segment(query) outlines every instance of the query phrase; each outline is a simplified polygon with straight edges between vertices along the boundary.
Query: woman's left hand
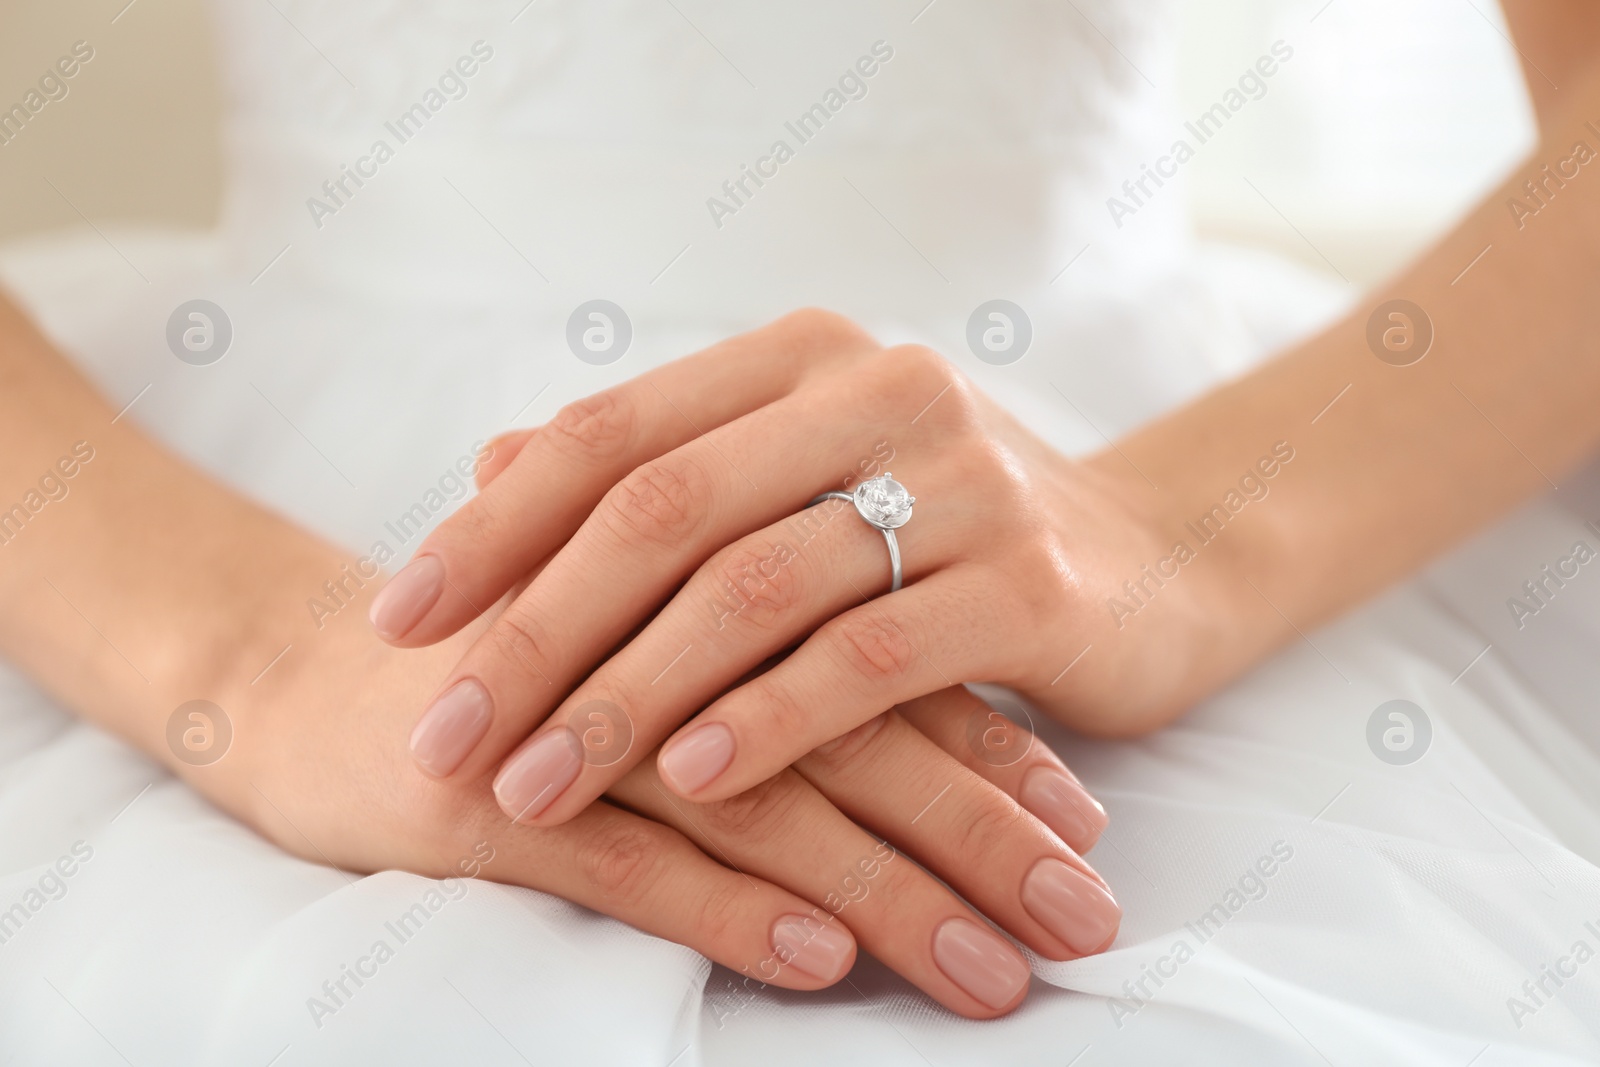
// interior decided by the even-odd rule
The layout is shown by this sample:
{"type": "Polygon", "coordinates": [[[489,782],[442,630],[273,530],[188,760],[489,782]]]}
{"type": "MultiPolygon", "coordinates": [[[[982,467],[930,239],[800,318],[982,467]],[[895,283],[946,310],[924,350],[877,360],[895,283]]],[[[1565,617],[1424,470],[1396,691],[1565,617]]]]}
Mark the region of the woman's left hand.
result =
{"type": "Polygon", "coordinates": [[[393,644],[424,646],[455,631],[532,572],[531,584],[468,652],[417,726],[411,741],[417,763],[434,777],[480,773],[513,751],[494,783],[501,808],[518,820],[550,826],[573,817],[665,739],[658,764],[664,781],[697,802],[734,796],[891,707],[969,680],[1005,683],[1070,724],[1104,735],[1145,730],[1175,715],[1216,624],[1206,622],[1207,578],[1171,581],[1128,628],[1107,603],[1173,545],[1156,530],[1151,492],[1116,454],[1076,464],[1053,451],[976,390],[946,360],[920,346],[882,347],[843,318],[803,311],[564,408],[549,424],[502,440],[485,491],[439,528],[373,604],[376,629],[393,644]],[[886,539],[845,501],[806,502],[890,471],[916,498],[914,516],[898,532],[906,586],[892,593],[886,539]],[[775,667],[752,675],[763,663],[792,649],[775,667]]]}

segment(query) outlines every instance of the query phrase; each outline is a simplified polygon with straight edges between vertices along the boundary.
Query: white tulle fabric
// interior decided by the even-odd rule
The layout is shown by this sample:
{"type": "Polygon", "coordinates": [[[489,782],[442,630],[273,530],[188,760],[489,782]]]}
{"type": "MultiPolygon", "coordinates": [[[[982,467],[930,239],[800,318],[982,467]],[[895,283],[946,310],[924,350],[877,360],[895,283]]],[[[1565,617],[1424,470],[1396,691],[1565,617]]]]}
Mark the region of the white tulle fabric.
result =
{"type": "MultiPolygon", "coordinates": [[[[128,415],[231,484],[362,550],[479,438],[801,303],[838,306],[892,338],[932,342],[1057,446],[1080,453],[1326,321],[1343,300],[1276,263],[1193,247],[1183,233],[1179,190],[1115,230],[1103,200],[1171,130],[1150,79],[1166,85],[1169,12],[1158,2],[825,3],[418,3],[225,0],[216,6],[229,85],[231,183],[224,226],[209,236],[107,231],[148,284],[92,233],[7,248],[0,272],[58,342],[120,402],[150,387],[128,415]],[[868,88],[718,229],[704,203],[880,39],[895,50],[868,88]],[[305,206],[478,40],[493,58],[319,228],[305,206]],[[561,340],[569,309],[596,296],[620,302],[635,319],[635,347],[613,367],[579,364],[561,340]],[[1034,316],[1034,350],[1011,368],[982,365],[965,350],[965,316],[994,295],[1018,301],[1034,316]],[[226,360],[203,370],[177,363],[161,341],[168,313],[194,296],[223,305],[237,337],[226,360]]],[[[1579,941],[1600,952],[1600,580],[1586,573],[1519,630],[1504,602],[1600,517],[1593,485],[1530,506],[1403,589],[1296,644],[1168,730],[1135,743],[1093,743],[1045,731],[1111,811],[1111,829],[1092,855],[1127,910],[1114,950],[1073,964],[1037,961],[1035,992],[1015,1016],[985,1025],[957,1020],[870,960],[826,994],[746,993],[697,955],[541,894],[477,881],[457,891],[341,1010],[318,1026],[306,1002],[436,884],[398,872],[357,879],[280,854],[123,744],[63,713],[15,674],[0,675],[0,908],[28,900],[30,918],[0,945],[0,1036],[9,1063],[498,1063],[715,1064],[1579,1064],[1600,1058],[1600,962],[1573,963],[1579,941]],[[1420,763],[1387,766],[1366,747],[1368,715],[1394,697],[1426,708],[1435,736],[1420,763]],[[92,855],[58,883],[47,872],[78,843],[92,855]]]]}

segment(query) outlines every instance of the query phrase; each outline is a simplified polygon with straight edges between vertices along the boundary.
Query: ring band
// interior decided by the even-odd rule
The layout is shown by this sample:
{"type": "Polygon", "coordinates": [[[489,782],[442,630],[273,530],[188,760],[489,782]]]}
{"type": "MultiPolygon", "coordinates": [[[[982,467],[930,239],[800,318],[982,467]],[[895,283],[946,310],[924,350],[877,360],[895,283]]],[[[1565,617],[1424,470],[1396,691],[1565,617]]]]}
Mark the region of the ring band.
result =
{"type": "Polygon", "coordinates": [[[827,500],[838,499],[851,502],[863,520],[883,533],[890,558],[892,579],[890,592],[898,592],[902,587],[902,561],[895,530],[910,521],[915,497],[910,496],[906,489],[887,472],[882,476],[861,482],[852,493],[833,491],[822,494],[811,500],[807,507],[813,507],[827,500]]]}

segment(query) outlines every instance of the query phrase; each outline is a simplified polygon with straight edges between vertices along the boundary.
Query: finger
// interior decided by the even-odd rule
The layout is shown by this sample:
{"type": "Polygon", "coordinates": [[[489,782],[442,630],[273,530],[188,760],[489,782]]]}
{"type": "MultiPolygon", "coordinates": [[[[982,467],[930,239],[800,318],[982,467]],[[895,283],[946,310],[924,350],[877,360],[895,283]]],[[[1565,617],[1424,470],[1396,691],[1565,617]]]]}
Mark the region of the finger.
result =
{"type": "Polygon", "coordinates": [[[1104,880],[1078,855],[1009,796],[947,755],[897,714],[890,711],[801,759],[794,768],[847,816],[910,854],[1018,940],[1050,959],[1071,959],[1105,950],[1115,937],[1122,913],[1104,880]]]}
{"type": "Polygon", "coordinates": [[[969,769],[1014,798],[1080,855],[1089,852],[1110,821],[1104,809],[1049,747],[1036,738],[1028,725],[1015,722],[960,685],[900,705],[896,711],[921,733],[969,769]]]}
{"type": "Polygon", "coordinates": [[[492,438],[488,443],[487,454],[481,462],[475,475],[475,485],[481,491],[511,464],[537,430],[532,428],[512,431],[492,438]]]}
{"type": "Polygon", "coordinates": [[[789,989],[817,989],[831,984],[852,964],[856,949],[850,931],[837,922],[814,940],[814,948],[785,961],[779,959],[816,908],[811,902],[758,876],[740,874],[711,859],[677,830],[605,803],[594,804],[578,818],[557,830],[541,830],[510,824],[495,810],[484,833],[489,858],[474,853],[483,876],[492,880],[537,888],[626,922],[643,931],[689,947],[732,970],[764,969],[764,981],[789,989]],[[840,961],[832,969],[817,962],[840,961]]]}
{"type": "MultiPolygon", "coordinates": [[[[800,390],[748,416],[731,421],[634,470],[605,497],[566,544],[555,552],[546,571],[467,655],[458,674],[479,676],[495,707],[515,716],[524,700],[535,701],[549,692],[505,652],[529,635],[559,633],[560,649],[547,650],[559,658],[570,648],[609,649],[717,550],[755,531],[791,517],[820,491],[852,487],[860,478],[879,475],[895,454],[895,445],[880,436],[886,404],[900,403],[908,420],[916,417],[904,392],[908,381],[922,393],[944,382],[940,395],[952,388],[947,365],[917,349],[893,349],[880,355],[851,383],[858,387],[842,397],[837,389],[800,390]],[[598,573],[623,596],[595,597],[594,588],[598,573]]],[[[935,522],[902,532],[913,543],[927,529],[970,532],[974,523],[958,514],[959,506],[949,494],[935,503],[935,522]]],[[[523,715],[504,736],[517,741],[550,710],[540,705],[523,715]]],[[[485,745],[496,759],[509,747],[497,730],[485,745]]],[[[830,501],[835,513],[849,505],[830,501]]]]}
{"type": "MultiPolygon", "coordinates": [[[[848,405],[830,390],[799,391],[636,470],[612,491],[524,594],[473,645],[418,724],[416,737],[452,739],[437,751],[414,751],[420,766],[430,775],[478,774],[526,738],[570,688],[652,612],[709,554],[738,537],[791,514],[814,490],[879,472],[895,451],[889,441],[872,442],[891,383],[905,383],[907,373],[922,373],[927,392],[942,396],[951,383],[934,392],[930,386],[949,377],[948,369],[934,374],[928,356],[893,350],[880,356],[848,405]],[[595,597],[596,575],[602,575],[616,595],[595,597]],[[805,443],[784,453],[773,450],[773,440],[805,443]]],[[[537,777],[564,776],[554,789],[535,789],[547,803],[571,782],[580,768],[554,740],[546,739],[537,777]]],[[[946,514],[927,528],[948,532],[971,529],[950,497],[937,503],[946,514]]]]}
{"type": "MultiPolygon", "coordinates": [[[[474,729],[441,760],[434,753],[416,752],[419,764],[431,775],[477,774],[500,760],[546,718],[564,694],[658,608],[689,575],[719,548],[768,524],[794,515],[819,488],[839,483],[861,462],[873,463],[868,427],[829,418],[826,403],[796,394],[636,470],[611,492],[531,585],[467,651],[441,695],[422,718],[470,721],[474,729]],[[809,442],[784,456],[772,454],[770,438],[809,442]],[[610,595],[594,595],[601,579],[610,595]]],[[[578,770],[552,741],[546,740],[550,769],[578,770]]],[[[888,566],[880,557],[873,575],[887,582],[888,566]]],[[[829,501],[835,513],[849,510],[848,503],[829,501]]],[[[434,734],[433,726],[418,726],[422,738],[434,734]]],[[[520,463],[500,478],[513,477],[520,463]]]]}
{"type": "Polygon", "coordinates": [[[739,870],[789,887],[818,905],[797,941],[848,922],[857,941],[877,958],[950,1009],[970,1018],[989,1018],[1011,1011],[1024,997],[1031,974],[1026,960],[963,902],[912,862],[855,825],[794,771],[787,770],[752,790],[728,800],[700,806],[676,797],[638,773],[626,777],[614,794],[623,802],[673,826],[739,870]]]}
{"type": "Polygon", "coordinates": [[[680,795],[699,800],[720,799],[749,788],[828,740],[840,736],[895,705],[975,677],[1006,677],[1011,666],[1002,660],[1016,621],[972,567],[957,565],[893,594],[866,602],[828,621],[780,664],[720,698],[666,742],[658,759],[663,779],[680,795]]]}
{"type": "MultiPolygon", "coordinates": [[[[541,826],[559,824],[605,792],[618,777],[655,749],[667,735],[772,655],[792,646],[826,620],[860,601],[863,587],[876,592],[888,587],[890,574],[882,533],[862,521],[851,504],[828,501],[730,545],[707,561],[644,629],[586,678],[508,759],[494,786],[506,813],[541,826]],[[622,751],[615,747],[617,731],[627,732],[632,744],[622,751]]],[[[921,536],[908,542],[919,571],[937,571],[960,547],[959,537],[921,536]]],[[[948,532],[948,526],[932,525],[927,530],[948,532]]]]}
{"type": "Polygon", "coordinates": [[[515,460],[485,490],[429,535],[415,557],[374,600],[370,618],[383,639],[408,648],[429,644],[454,632],[500,596],[514,580],[569,539],[603,496],[629,472],[710,430],[787,394],[810,366],[848,348],[854,351],[873,344],[860,330],[833,316],[801,317],[801,326],[791,318],[731,339],[568,406],[534,433],[515,460]]]}

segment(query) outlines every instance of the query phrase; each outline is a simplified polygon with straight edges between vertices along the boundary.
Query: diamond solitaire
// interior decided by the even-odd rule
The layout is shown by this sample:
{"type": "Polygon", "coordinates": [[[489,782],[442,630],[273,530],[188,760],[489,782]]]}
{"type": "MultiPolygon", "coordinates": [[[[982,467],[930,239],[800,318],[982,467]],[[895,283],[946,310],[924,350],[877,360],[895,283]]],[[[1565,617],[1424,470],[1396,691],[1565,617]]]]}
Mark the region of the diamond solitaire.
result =
{"type": "Polygon", "coordinates": [[[894,529],[904,526],[910,519],[915,498],[887,472],[883,475],[858,484],[852,493],[833,491],[822,494],[811,500],[807,507],[814,507],[826,501],[835,499],[852,502],[862,519],[881,532],[884,538],[890,559],[891,583],[890,592],[897,592],[902,588],[903,576],[901,556],[894,529]]]}
{"type": "Polygon", "coordinates": [[[892,530],[905,525],[912,516],[912,506],[916,499],[887,472],[883,475],[860,483],[854,490],[853,501],[859,513],[867,522],[881,530],[892,530]]]}

